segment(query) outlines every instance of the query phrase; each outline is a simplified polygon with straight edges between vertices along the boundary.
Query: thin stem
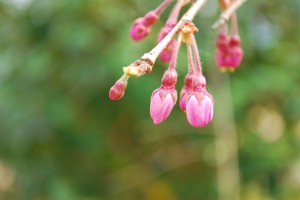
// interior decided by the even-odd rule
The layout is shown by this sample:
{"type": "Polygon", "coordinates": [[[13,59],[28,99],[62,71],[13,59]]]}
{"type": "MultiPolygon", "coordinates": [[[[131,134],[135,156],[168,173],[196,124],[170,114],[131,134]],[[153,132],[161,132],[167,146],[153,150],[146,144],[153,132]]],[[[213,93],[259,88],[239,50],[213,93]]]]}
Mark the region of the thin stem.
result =
{"type": "Polygon", "coordinates": [[[223,26],[222,24],[220,30],[221,28],[221,32],[223,32],[227,34],[228,30],[227,29],[227,24],[223,24],[223,26]]]}
{"type": "Polygon", "coordinates": [[[191,34],[192,46],[195,60],[196,70],[196,75],[201,75],[202,73],[202,69],[200,57],[196,41],[194,34],[191,34]]]}
{"type": "Polygon", "coordinates": [[[238,34],[238,25],[236,13],[234,12],[232,15],[231,19],[232,21],[232,28],[231,26],[232,30],[232,35],[234,35],[238,34]]]}
{"type": "Polygon", "coordinates": [[[167,24],[176,24],[180,11],[183,5],[185,0],[179,0],[176,4],[172,10],[169,18],[166,23],[167,24]]]}
{"type": "Polygon", "coordinates": [[[120,79],[121,80],[125,82],[127,82],[128,78],[129,80],[129,75],[125,74],[124,73],[120,79]]]}
{"type": "Polygon", "coordinates": [[[234,1],[229,7],[228,6],[224,12],[222,12],[218,20],[213,24],[212,29],[215,30],[222,25],[228,22],[229,19],[236,10],[248,0],[238,0],[234,1]]]}
{"type": "Polygon", "coordinates": [[[158,15],[162,14],[160,13],[174,0],[166,0],[158,6],[155,10],[155,13],[158,15]]]}
{"type": "Polygon", "coordinates": [[[182,36],[183,35],[179,34],[176,45],[172,54],[171,61],[170,60],[169,70],[175,70],[177,61],[178,54],[182,40],[182,36]]]}
{"type": "Polygon", "coordinates": [[[193,57],[192,50],[191,42],[189,40],[186,44],[187,48],[188,59],[189,65],[189,74],[194,74],[194,67],[195,69],[194,65],[194,61],[193,57]]]}

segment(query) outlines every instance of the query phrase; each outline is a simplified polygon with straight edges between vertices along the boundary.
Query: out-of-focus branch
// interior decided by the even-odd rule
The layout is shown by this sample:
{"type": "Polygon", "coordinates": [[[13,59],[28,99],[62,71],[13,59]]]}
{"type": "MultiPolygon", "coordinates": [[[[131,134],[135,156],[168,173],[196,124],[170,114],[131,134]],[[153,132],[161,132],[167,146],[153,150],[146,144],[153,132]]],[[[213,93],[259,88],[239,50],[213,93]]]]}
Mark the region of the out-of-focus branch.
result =
{"type": "Polygon", "coordinates": [[[234,1],[224,12],[222,12],[218,20],[213,24],[212,29],[215,30],[224,24],[227,23],[232,14],[243,4],[248,0],[238,0],[234,1]]]}
{"type": "Polygon", "coordinates": [[[214,89],[213,94],[215,98],[215,109],[213,122],[213,126],[215,138],[215,142],[216,154],[218,191],[218,200],[239,200],[240,190],[240,177],[238,157],[238,142],[236,126],[234,118],[234,114],[232,102],[232,96],[230,88],[230,78],[228,74],[222,74],[216,69],[212,67],[208,67],[207,73],[214,89]]]}

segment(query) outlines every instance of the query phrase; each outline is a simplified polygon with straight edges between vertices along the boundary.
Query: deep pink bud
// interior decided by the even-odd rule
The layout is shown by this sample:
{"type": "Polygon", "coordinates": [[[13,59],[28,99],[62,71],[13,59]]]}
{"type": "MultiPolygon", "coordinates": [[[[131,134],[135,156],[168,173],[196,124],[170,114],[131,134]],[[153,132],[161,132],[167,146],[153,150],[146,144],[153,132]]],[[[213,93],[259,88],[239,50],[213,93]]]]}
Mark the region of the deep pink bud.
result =
{"type": "Polygon", "coordinates": [[[176,46],[176,40],[172,40],[162,52],[161,51],[160,58],[161,60],[166,63],[169,62],[170,62],[170,61],[172,57],[173,51],[176,46]]]}
{"type": "Polygon", "coordinates": [[[240,45],[240,39],[238,35],[234,35],[234,37],[233,35],[230,41],[231,53],[232,57],[231,66],[235,68],[236,68],[241,65],[240,64],[242,60],[243,56],[243,51],[240,45]]]}
{"type": "Polygon", "coordinates": [[[144,17],[143,24],[147,27],[149,27],[153,25],[157,21],[159,17],[155,11],[151,11],[147,13],[144,17]]]}
{"type": "Polygon", "coordinates": [[[144,19],[142,18],[138,18],[134,23],[132,27],[131,26],[130,35],[133,40],[134,40],[138,41],[143,39],[148,35],[149,31],[149,27],[145,26],[143,23],[144,19]]]}
{"type": "Polygon", "coordinates": [[[222,31],[221,31],[218,36],[217,39],[216,44],[217,48],[224,51],[228,49],[227,48],[229,47],[230,38],[227,34],[226,32],[222,31]]]}
{"type": "Polygon", "coordinates": [[[144,39],[149,33],[152,25],[155,24],[159,17],[159,15],[154,11],[150,11],[143,17],[137,19],[132,26],[130,31],[130,35],[132,39],[138,41],[144,39]]]}
{"type": "Polygon", "coordinates": [[[187,99],[186,109],[187,119],[190,124],[195,127],[201,127],[205,126],[212,120],[213,116],[213,108],[214,102],[212,97],[205,89],[204,91],[197,92],[199,91],[192,92],[189,95],[187,99]]]}
{"type": "Polygon", "coordinates": [[[170,114],[176,102],[177,97],[177,93],[175,89],[165,89],[161,87],[161,88],[155,90],[152,94],[150,106],[150,115],[153,120],[154,124],[158,124],[165,120],[170,114]]]}
{"type": "Polygon", "coordinates": [[[110,88],[109,94],[109,98],[112,100],[116,100],[121,99],[124,95],[127,85],[127,81],[122,81],[124,80],[120,79],[110,88]]]}
{"type": "Polygon", "coordinates": [[[234,35],[230,38],[229,39],[225,32],[221,32],[218,37],[217,40],[216,44],[217,48],[216,55],[216,60],[219,67],[233,69],[239,67],[243,57],[243,52],[240,46],[240,39],[238,35],[234,35]]]}

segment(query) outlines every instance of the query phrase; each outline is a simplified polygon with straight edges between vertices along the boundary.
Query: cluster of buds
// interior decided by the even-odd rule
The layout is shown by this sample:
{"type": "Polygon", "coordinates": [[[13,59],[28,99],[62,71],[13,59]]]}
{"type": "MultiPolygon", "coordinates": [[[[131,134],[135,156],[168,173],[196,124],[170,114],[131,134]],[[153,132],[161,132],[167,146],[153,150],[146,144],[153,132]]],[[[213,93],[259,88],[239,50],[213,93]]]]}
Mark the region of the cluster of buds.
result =
{"type": "MultiPolygon", "coordinates": [[[[158,36],[158,44],[150,52],[145,54],[138,60],[127,67],[123,68],[124,75],[120,78],[110,90],[109,95],[110,99],[117,100],[123,97],[127,86],[127,82],[130,76],[137,77],[151,72],[156,59],[159,57],[164,62],[170,62],[168,68],[162,77],[161,86],[152,92],[150,107],[150,115],[153,120],[154,124],[158,124],[167,119],[171,112],[177,101],[177,96],[176,85],[178,76],[176,69],[177,58],[181,44],[186,44],[188,60],[188,72],[185,78],[183,87],[180,93],[179,106],[186,114],[187,119],[190,124],[195,127],[202,127],[207,125],[213,119],[213,108],[214,102],[212,96],[206,91],[206,80],[202,72],[200,57],[194,33],[198,31],[192,21],[194,17],[207,0],[195,0],[190,8],[178,22],[178,18],[181,8],[185,5],[191,3],[191,0],[177,0],[165,25],[161,30],[158,36]]],[[[240,40],[237,29],[237,20],[234,11],[246,0],[237,0],[231,3],[231,0],[220,0],[220,4],[226,15],[221,17],[214,26],[222,27],[217,39],[217,47],[216,60],[221,69],[235,69],[240,65],[243,54],[240,44],[240,40]],[[230,16],[232,19],[232,35],[228,36],[226,22],[230,16]]],[[[139,41],[145,38],[149,33],[152,25],[158,20],[161,13],[173,0],[166,0],[155,9],[149,12],[143,17],[137,19],[134,23],[130,31],[130,35],[133,40],[139,41]]]]}
{"type": "MultiPolygon", "coordinates": [[[[240,38],[238,32],[237,17],[234,11],[231,16],[231,35],[228,35],[228,24],[222,24],[221,29],[217,38],[216,45],[217,50],[216,51],[216,58],[217,64],[220,68],[222,71],[226,71],[228,68],[228,70],[233,72],[234,70],[240,66],[243,56],[243,51],[240,45],[240,38]]],[[[231,4],[231,0],[220,0],[220,3],[222,10],[226,10],[231,4]]]]}

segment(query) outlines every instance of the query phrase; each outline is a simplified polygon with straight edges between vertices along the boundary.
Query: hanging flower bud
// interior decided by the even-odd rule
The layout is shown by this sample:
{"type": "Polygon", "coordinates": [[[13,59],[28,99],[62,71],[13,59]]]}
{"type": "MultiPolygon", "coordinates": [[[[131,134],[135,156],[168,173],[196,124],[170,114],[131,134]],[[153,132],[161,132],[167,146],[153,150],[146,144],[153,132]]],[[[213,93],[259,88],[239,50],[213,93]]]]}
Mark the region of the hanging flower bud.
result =
{"type": "Polygon", "coordinates": [[[148,34],[150,30],[149,27],[148,27],[143,24],[144,20],[143,18],[138,18],[134,23],[130,31],[130,35],[132,39],[138,41],[144,39],[148,34]]]}
{"type": "Polygon", "coordinates": [[[151,99],[150,108],[150,115],[153,120],[154,124],[158,124],[165,120],[170,114],[173,108],[176,103],[177,93],[175,89],[169,89],[159,88],[153,92],[151,99]]]}
{"type": "Polygon", "coordinates": [[[138,41],[139,41],[145,38],[149,33],[151,29],[151,26],[156,23],[159,18],[159,16],[162,12],[169,4],[173,0],[165,0],[161,5],[154,10],[150,11],[143,17],[137,19],[133,24],[130,31],[130,35],[133,40],[138,41]]]}
{"type": "Polygon", "coordinates": [[[134,23],[130,31],[130,35],[132,39],[138,41],[144,39],[149,33],[152,25],[157,21],[159,17],[156,13],[155,11],[150,11],[142,18],[138,18],[134,23]]]}
{"type": "Polygon", "coordinates": [[[118,100],[122,98],[124,96],[127,85],[127,81],[128,77],[126,76],[124,76],[120,78],[110,89],[109,94],[109,98],[112,100],[118,100]]]}
{"type": "Polygon", "coordinates": [[[232,36],[229,44],[231,48],[231,52],[232,58],[231,62],[233,63],[230,63],[232,67],[236,68],[240,66],[243,56],[243,51],[240,45],[240,39],[239,34],[238,36],[237,34],[232,36]]]}
{"type": "Polygon", "coordinates": [[[175,89],[175,85],[177,81],[177,71],[168,69],[165,73],[162,79],[162,83],[161,87],[157,89],[152,93],[150,107],[150,115],[153,120],[154,124],[158,124],[165,120],[170,114],[177,100],[177,92],[175,89]]]}
{"type": "Polygon", "coordinates": [[[212,120],[213,116],[213,106],[214,104],[212,96],[205,90],[201,90],[203,91],[193,91],[189,96],[187,99],[186,111],[187,117],[188,122],[193,126],[197,128],[200,127],[206,126],[212,120]]]}
{"type": "Polygon", "coordinates": [[[166,63],[170,62],[172,57],[173,51],[176,45],[176,40],[173,39],[166,47],[161,53],[160,56],[161,61],[165,63],[166,63]]]}

